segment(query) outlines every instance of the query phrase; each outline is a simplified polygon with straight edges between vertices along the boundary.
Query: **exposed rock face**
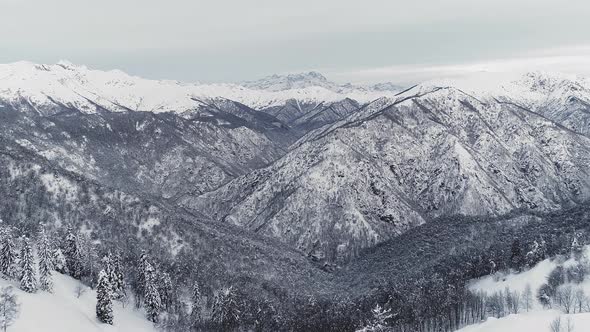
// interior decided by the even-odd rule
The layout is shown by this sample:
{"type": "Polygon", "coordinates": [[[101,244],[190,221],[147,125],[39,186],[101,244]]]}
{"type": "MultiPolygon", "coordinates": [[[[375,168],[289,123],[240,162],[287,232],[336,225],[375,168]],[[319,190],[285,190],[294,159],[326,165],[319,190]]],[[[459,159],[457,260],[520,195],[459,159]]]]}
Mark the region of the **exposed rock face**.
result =
{"type": "Polygon", "coordinates": [[[469,215],[500,214],[520,208],[546,211],[573,204],[588,198],[590,194],[590,138],[564,127],[529,109],[505,98],[476,97],[455,88],[421,86],[406,92],[395,99],[378,100],[345,119],[312,132],[301,139],[293,150],[269,167],[238,178],[221,188],[196,199],[185,199],[184,204],[203,211],[213,211],[212,217],[239,225],[283,240],[310,254],[338,260],[351,257],[362,248],[371,246],[437,216],[460,213],[469,215]]]}

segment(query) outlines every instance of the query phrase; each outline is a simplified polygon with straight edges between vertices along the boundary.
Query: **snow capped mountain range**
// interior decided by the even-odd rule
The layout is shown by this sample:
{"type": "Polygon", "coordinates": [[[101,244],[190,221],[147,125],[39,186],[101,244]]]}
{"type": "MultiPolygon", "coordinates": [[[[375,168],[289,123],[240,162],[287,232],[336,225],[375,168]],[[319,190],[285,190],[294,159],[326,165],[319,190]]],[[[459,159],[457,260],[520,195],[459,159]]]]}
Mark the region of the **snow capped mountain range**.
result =
{"type": "Polygon", "coordinates": [[[459,213],[471,215],[506,213],[514,209],[551,210],[576,204],[590,197],[590,85],[587,79],[547,73],[479,74],[469,78],[426,82],[400,92],[389,83],[367,87],[335,84],[316,72],[269,77],[240,84],[188,84],[172,81],[147,80],[117,71],[97,71],[63,62],[51,66],[22,62],[0,66],[0,115],[5,117],[0,130],[2,136],[66,169],[105,185],[125,191],[146,193],[213,220],[232,224],[282,241],[307,254],[341,262],[353,258],[362,250],[438,217],[459,213]]]}
{"type": "Polygon", "coordinates": [[[279,75],[275,74],[258,80],[243,82],[241,85],[251,89],[271,91],[275,92],[287,90],[302,89],[313,87],[322,87],[328,90],[344,94],[366,91],[369,92],[383,91],[398,92],[404,89],[390,82],[364,86],[353,85],[349,83],[345,84],[339,84],[330,81],[320,73],[312,71],[311,72],[295,74],[279,75]]]}
{"type": "MultiPolygon", "coordinates": [[[[239,84],[229,83],[205,84],[162,80],[151,80],[129,75],[119,70],[103,71],[91,69],[64,61],[55,64],[50,65],[21,62],[0,65],[0,98],[6,102],[25,100],[40,109],[53,107],[57,103],[75,108],[85,113],[95,113],[99,107],[112,111],[125,111],[172,112],[181,113],[199,106],[195,99],[203,100],[228,99],[258,110],[285,105],[290,100],[295,100],[301,104],[313,104],[337,102],[348,98],[364,104],[382,97],[393,98],[404,89],[391,83],[383,83],[367,86],[360,86],[349,84],[336,84],[317,72],[269,76],[258,80],[244,82],[239,84]]],[[[447,80],[436,80],[419,84],[419,88],[427,89],[436,86],[441,87],[450,86],[485,97],[507,97],[535,105],[550,98],[574,97],[584,100],[590,84],[586,78],[544,73],[504,74],[483,73],[466,78],[447,80]]]]}
{"type": "Polygon", "coordinates": [[[118,70],[106,71],[93,70],[83,66],[77,66],[65,61],[52,65],[45,65],[23,62],[0,65],[0,97],[8,103],[23,99],[39,108],[51,108],[57,103],[78,109],[85,113],[94,113],[99,108],[115,111],[129,110],[155,112],[182,112],[198,107],[195,98],[209,100],[219,98],[226,98],[256,109],[282,105],[289,100],[296,100],[303,103],[333,102],[348,98],[364,103],[385,95],[393,96],[396,88],[386,89],[373,89],[349,85],[339,85],[329,81],[319,73],[281,76],[276,75],[257,81],[241,84],[187,84],[175,81],[163,81],[149,80],[129,75],[118,70]]]}
{"type": "MultiPolygon", "coordinates": [[[[96,239],[111,243],[139,256],[140,249],[157,252],[165,262],[178,260],[183,272],[183,286],[192,285],[194,275],[208,283],[223,278],[214,288],[243,279],[246,289],[271,300],[279,294],[303,299],[314,294],[332,298],[331,292],[366,294],[392,280],[389,265],[398,255],[411,268],[427,246],[430,253],[424,268],[456,249],[455,242],[441,243],[443,251],[429,245],[440,240],[430,235],[449,229],[448,239],[462,236],[479,241],[454,220],[490,227],[484,234],[498,234],[503,224],[487,223],[487,216],[506,218],[505,224],[520,224],[509,217],[514,210],[537,215],[570,208],[581,209],[590,198],[590,83],[586,78],[546,73],[480,74],[461,79],[428,81],[402,90],[389,82],[366,87],[331,82],[317,72],[270,77],[238,84],[206,84],[148,80],[118,71],[98,71],[64,62],[48,66],[22,62],[0,66],[0,217],[19,225],[41,224],[60,232],[67,224],[96,239]]],[[[293,311],[288,300],[286,312],[293,311]]]]}

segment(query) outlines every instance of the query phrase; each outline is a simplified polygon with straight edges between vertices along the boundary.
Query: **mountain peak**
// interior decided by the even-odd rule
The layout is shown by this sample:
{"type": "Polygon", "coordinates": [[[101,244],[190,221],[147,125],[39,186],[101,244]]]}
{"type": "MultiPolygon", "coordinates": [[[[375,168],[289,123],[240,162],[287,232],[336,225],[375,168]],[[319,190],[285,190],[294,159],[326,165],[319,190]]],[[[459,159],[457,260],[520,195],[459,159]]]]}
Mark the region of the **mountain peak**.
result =
{"type": "Polygon", "coordinates": [[[295,73],[283,75],[276,74],[262,78],[258,80],[244,82],[240,85],[253,89],[261,90],[278,91],[306,88],[316,86],[324,87],[332,90],[338,84],[328,81],[329,80],[320,73],[315,71],[308,71],[310,72],[299,73],[295,73]]]}

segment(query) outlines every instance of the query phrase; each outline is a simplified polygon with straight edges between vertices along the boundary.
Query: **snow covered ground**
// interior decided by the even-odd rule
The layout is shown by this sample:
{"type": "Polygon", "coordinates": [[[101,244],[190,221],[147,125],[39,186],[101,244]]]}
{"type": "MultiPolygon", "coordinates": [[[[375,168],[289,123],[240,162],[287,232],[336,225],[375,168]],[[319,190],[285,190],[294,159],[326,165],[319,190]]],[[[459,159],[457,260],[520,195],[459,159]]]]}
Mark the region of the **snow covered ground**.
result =
{"type": "MultiPolygon", "coordinates": [[[[493,276],[488,276],[475,280],[469,285],[469,289],[475,292],[484,291],[489,295],[509,288],[512,291],[523,292],[528,283],[531,287],[534,297],[533,307],[528,313],[523,310],[518,314],[513,314],[500,318],[490,317],[484,322],[463,328],[458,332],[540,332],[545,331],[550,332],[550,323],[557,318],[561,317],[562,330],[567,331],[564,326],[569,318],[573,324],[575,332],[583,332],[590,331],[590,313],[565,314],[561,311],[544,309],[536,298],[537,291],[546,281],[548,276],[560,263],[557,259],[546,259],[527,271],[520,273],[497,274],[493,276]]],[[[577,286],[582,288],[586,295],[590,294],[590,277],[586,276],[583,282],[577,286]]],[[[571,258],[561,263],[565,267],[576,263],[575,259],[571,258]]],[[[590,257],[590,246],[585,246],[585,257],[590,257]]]]}
{"type": "Polygon", "coordinates": [[[34,294],[26,293],[18,289],[17,283],[4,280],[0,280],[0,286],[4,287],[10,285],[14,286],[14,290],[20,304],[20,314],[13,326],[8,327],[9,332],[92,332],[98,331],[119,332],[145,332],[156,331],[152,324],[144,318],[143,313],[135,310],[133,306],[129,305],[123,308],[119,302],[114,301],[114,325],[110,326],[100,323],[97,319],[95,314],[96,292],[68,276],[54,273],[54,290],[52,294],[40,291],[34,294]],[[76,289],[79,285],[85,288],[80,298],[76,298],[76,289]]]}
{"type": "Polygon", "coordinates": [[[490,318],[485,322],[480,324],[469,326],[458,331],[459,332],[551,332],[550,325],[553,320],[561,316],[562,330],[566,331],[563,326],[567,323],[567,318],[571,318],[575,332],[585,332],[590,331],[590,313],[571,314],[567,315],[555,310],[538,310],[525,313],[511,315],[498,319],[494,318],[490,318]]]}
{"type": "MultiPolygon", "coordinates": [[[[491,294],[501,291],[502,293],[507,287],[512,291],[523,292],[527,284],[530,286],[534,294],[546,281],[548,276],[558,265],[556,261],[551,259],[546,259],[527,271],[520,273],[501,274],[500,272],[493,276],[487,276],[473,281],[469,288],[471,291],[475,292],[482,291],[491,294]]],[[[538,302],[535,302],[535,306],[537,306],[538,302]]]]}

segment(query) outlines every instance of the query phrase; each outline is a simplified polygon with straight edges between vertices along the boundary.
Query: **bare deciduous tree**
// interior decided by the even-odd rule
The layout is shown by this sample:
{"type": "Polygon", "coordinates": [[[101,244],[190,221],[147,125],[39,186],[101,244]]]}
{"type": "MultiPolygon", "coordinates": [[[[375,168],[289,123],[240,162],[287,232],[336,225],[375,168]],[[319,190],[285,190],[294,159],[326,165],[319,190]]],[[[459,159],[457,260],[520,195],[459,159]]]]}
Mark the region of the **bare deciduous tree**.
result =
{"type": "Polygon", "coordinates": [[[571,317],[569,317],[567,318],[566,327],[566,332],[574,332],[574,325],[571,317]]]}
{"type": "Polygon", "coordinates": [[[2,331],[7,331],[7,328],[12,325],[18,316],[20,307],[19,303],[17,303],[17,296],[15,295],[11,286],[3,288],[0,292],[0,327],[4,330],[2,331]]]}
{"type": "Polygon", "coordinates": [[[76,287],[74,291],[77,298],[79,298],[86,292],[86,288],[84,286],[80,285],[76,286],[76,287]]]}
{"type": "Polygon", "coordinates": [[[587,300],[587,298],[582,288],[578,287],[576,290],[574,295],[575,303],[574,313],[575,313],[577,307],[577,312],[580,313],[582,312],[587,300]]]}
{"type": "Polygon", "coordinates": [[[572,310],[574,306],[574,292],[572,286],[568,285],[558,287],[555,293],[555,299],[560,308],[565,312],[569,314],[572,310]]]}
{"type": "Polygon", "coordinates": [[[550,331],[553,332],[561,332],[561,317],[557,317],[557,318],[553,320],[550,324],[550,331]]]}
{"type": "Polygon", "coordinates": [[[530,284],[527,284],[523,292],[522,297],[522,302],[524,309],[528,312],[530,309],[532,305],[533,301],[533,293],[530,284]]]}

